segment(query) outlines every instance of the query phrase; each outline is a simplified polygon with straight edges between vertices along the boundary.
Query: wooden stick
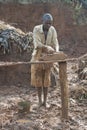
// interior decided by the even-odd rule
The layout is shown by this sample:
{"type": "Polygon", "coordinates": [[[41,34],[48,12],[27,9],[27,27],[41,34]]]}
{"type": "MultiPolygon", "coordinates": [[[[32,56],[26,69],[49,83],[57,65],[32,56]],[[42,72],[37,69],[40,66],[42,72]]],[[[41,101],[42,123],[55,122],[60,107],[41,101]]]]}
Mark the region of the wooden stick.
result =
{"type": "Polygon", "coordinates": [[[61,90],[61,94],[62,108],[62,119],[68,119],[68,91],[67,78],[67,72],[66,74],[67,68],[67,63],[65,62],[59,62],[59,72],[60,82],[61,90]]]}
{"type": "Polygon", "coordinates": [[[44,64],[49,63],[60,62],[64,62],[75,61],[79,60],[76,58],[72,58],[70,59],[62,60],[58,60],[44,61],[36,61],[22,62],[0,62],[0,67],[5,66],[10,66],[19,65],[26,64],[24,65],[31,64],[44,64]]]}

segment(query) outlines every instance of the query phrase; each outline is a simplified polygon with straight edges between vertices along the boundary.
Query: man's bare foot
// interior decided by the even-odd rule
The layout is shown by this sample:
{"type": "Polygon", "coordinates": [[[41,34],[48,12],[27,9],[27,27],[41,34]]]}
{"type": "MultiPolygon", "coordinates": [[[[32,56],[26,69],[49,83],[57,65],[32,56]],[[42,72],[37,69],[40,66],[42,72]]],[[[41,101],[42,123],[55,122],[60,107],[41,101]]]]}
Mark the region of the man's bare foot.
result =
{"type": "Polygon", "coordinates": [[[43,103],[39,103],[38,106],[39,108],[43,106],[43,103]]]}
{"type": "Polygon", "coordinates": [[[50,108],[50,105],[46,103],[43,103],[42,106],[44,106],[46,108],[50,108]]]}

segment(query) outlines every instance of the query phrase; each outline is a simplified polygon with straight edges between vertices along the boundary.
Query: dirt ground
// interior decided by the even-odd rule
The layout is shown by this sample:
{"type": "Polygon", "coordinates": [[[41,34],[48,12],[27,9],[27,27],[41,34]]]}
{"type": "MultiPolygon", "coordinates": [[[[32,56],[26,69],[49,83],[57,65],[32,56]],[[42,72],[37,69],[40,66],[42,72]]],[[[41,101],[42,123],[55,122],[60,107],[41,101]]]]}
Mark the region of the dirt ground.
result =
{"type": "MultiPolygon", "coordinates": [[[[37,93],[35,88],[30,85],[30,65],[15,65],[17,66],[5,67],[0,67],[0,122],[0,129],[3,130],[62,130],[63,124],[62,126],[61,119],[61,96],[59,80],[58,78],[58,86],[54,86],[50,88],[49,89],[48,100],[48,104],[50,104],[50,108],[46,109],[42,108],[38,110],[37,93]],[[31,108],[30,113],[22,115],[18,115],[18,105],[17,103],[22,100],[27,100],[31,102],[31,108]]],[[[72,7],[69,8],[69,5],[63,5],[60,3],[52,4],[48,4],[43,3],[43,4],[24,5],[8,4],[0,4],[0,20],[2,20],[24,31],[24,32],[33,31],[33,27],[37,24],[41,23],[41,17],[45,12],[49,12],[53,15],[54,19],[54,23],[53,23],[56,28],[58,35],[59,42],[60,46],[60,50],[64,51],[68,56],[69,57],[78,57],[86,53],[87,53],[87,30],[86,25],[82,25],[82,26],[74,24],[72,7]]],[[[77,99],[76,95],[75,90],[79,88],[84,87],[87,89],[87,79],[84,85],[79,80],[76,71],[78,67],[78,62],[74,61],[76,62],[69,62],[67,66],[68,85],[69,87],[69,122],[66,123],[67,127],[68,127],[67,130],[87,130],[87,103],[86,99],[82,100],[77,99]]],[[[12,53],[8,55],[4,55],[0,53],[0,60],[5,62],[10,61],[10,62],[15,61],[15,62],[22,61],[30,61],[31,57],[31,55],[29,52],[25,52],[21,55],[15,51],[13,52],[12,53]]]]}
{"type": "Polygon", "coordinates": [[[46,109],[43,107],[42,107],[38,109],[38,105],[37,94],[36,88],[30,87],[28,85],[22,86],[20,84],[18,85],[14,85],[16,84],[9,86],[5,85],[0,87],[0,129],[3,130],[47,130],[65,130],[64,127],[67,130],[87,130],[87,99],[81,97],[85,94],[83,93],[78,91],[79,89],[83,87],[86,89],[87,89],[87,81],[85,80],[86,81],[85,84],[79,82],[78,76],[76,72],[76,71],[78,67],[78,63],[76,62],[71,62],[66,66],[68,67],[67,72],[68,83],[69,91],[69,121],[64,122],[66,123],[61,122],[61,94],[59,80],[58,78],[58,84],[59,85],[50,87],[48,93],[48,99],[47,103],[51,106],[50,107],[46,109]],[[30,109],[30,111],[26,113],[19,113],[18,111],[19,107],[18,102],[20,102],[21,101],[25,101],[31,102],[30,109]]]}

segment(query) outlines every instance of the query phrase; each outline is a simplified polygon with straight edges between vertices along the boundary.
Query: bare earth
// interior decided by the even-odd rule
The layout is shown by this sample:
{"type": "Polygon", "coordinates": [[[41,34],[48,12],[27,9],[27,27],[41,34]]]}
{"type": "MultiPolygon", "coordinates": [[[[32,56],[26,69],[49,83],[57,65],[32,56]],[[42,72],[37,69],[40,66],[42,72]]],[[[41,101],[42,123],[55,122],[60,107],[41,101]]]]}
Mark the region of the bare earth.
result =
{"type": "MultiPolygon", "coordinates": [[[[61,117],[61,95],[59,81],[58,79],[58,86],[56,86],[49,88],[48,101],[49,106],[50,104],[50,108],[47,109],[43,108],[44,107],[38,109],[37,93],[36,89],[31,87],[27,86],[22,87],[21,85],[3,86],[0,87],[0,124],[1,130],[5,130],[3,129],[10,130],[15,129],[20,130],[18,129],[23,130],[23,129],[28,130],[54,130],[62,130],[63,124],[62,126],[61,117]],[[18,113],[18,102],[21,101],[30,101],[31,103],[31,105],[30,112],[24,114],[22,113],[18,113]]],[[[71,130],[87,130],[87,102],[84,98],[83,100],[77,99],[76,91],[82,86],[78,80],[78,77],[76,73],[75,74],[76,69],[77,71],[78,65],[75,61],[75,63],[68,63],[67,70],[68,79],[69,93],[69,122],[67,123],[66,124],[70,127],[66,130],[70,129],[71,130]]],[[[87,82],[86,85],[83,85],[86,89],[87,86],[87,82]]]]}

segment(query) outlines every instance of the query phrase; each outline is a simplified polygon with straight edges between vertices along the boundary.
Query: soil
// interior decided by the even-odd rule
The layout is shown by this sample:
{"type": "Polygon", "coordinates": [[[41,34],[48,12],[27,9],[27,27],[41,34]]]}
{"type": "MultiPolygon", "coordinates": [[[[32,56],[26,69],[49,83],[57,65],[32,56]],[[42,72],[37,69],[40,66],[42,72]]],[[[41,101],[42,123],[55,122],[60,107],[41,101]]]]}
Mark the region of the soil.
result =
{"type": "MultiPolygon", "coordinates": [[[[9,66],[1,67],[0,65],[0,120],[0,124],[1,130],[16,130],[14,129],[21,130],[36,130],[34,129],[41,130],[62,130],[61,115],[61,98],[59,80],[58,81],[58,86],[52,86],[49,90],[48,99],[48,103],[51,107],[47,109],[42,108],[38,110],[37,93],[35,88],[30,85],[30,65],[26,65],[22,64],[22,65],[9,66]],[[27,100],[31,102],[31,112],[27,114],[21,115],[18,114],[18,105],[17,103],[21,100],[27,100]]],[[[87,51],[87,29],[86,25],[78,25],[74,24],[73,13],[72,7],[69,7],[69,5],[65,4],[58,3],[54,4],[45,4],[47,3],[39,4],[31,4],[27,5],[17,4],[1,4],[0,2],[0,20],[2,20],[20,29],[25,32],[33,31],[33,27],[36,25],[41,23],[41,18],[44,13],[48,12],[52,14],[54,18],[54,22],[53,24],[57,30],[60,47],[60,50],[64,51],[70,58],[73,57],[78,57],[86,53],[87,51]]],[[[67,68],[68,83],[70,92],[69,95],[70,96],[69,101],[69,122],[66,123],[67,127],[69,125],[70,130],[87,130],[87,102],[83,100],[79,101],[74,94],[71,94],[77,89],[82,86],[86,88],[87,84],[83,85],[84,84],[80,84],[76,71],[78,67],[78,62],[69,62],[67,68]]],[[[21,54],[16,51],[15,51],[5,55],[0,53],[0,60],[5,62],[9,61],[10,62],[16,61],[14,62],[25,61],[30,61],[31,57],[31,53],[29,52],[25,52],[21,54]]],[[[86,9],[85,12],[87,12],[86,9]]]]}
{"type": "Polygon", "coordinates": [[[85,98],[81,98],[84,96],[84,92],[80,92],[79,94],[78,90],[82,88],[82,87],[86,89],[86,96],[87,94],[87,80],[85,80],[85,84],[80,83],[76,71],[78,67],[78,63],[76,62],[71,62],[67,64],[67,74],[69,90],[69,108],[68,110],[69,114],[69,118],[68,122],[66,119],[64,122],[61,122],[61,94],[59,80],[58,78],[57,83],[58,81],[57,86],[53,86],[49,88],[48,94],[48,98],[47,102],[50,107],[45,109],[44,107],[38,108],[37,89],[33,87],[29,87],[28,85],[22,86],[21,84],[17,85],[13,84],[15,85],[8,86],[10,85],[5,85],[0,87],[0,129],[3,130],[37,130],[63,130],[64,127],[64,130],[87,130],[87,99],[85,98]],[[27,101],[30,102],[30,111],[27,111],[27,113],[19,113],[19,108],[18,104],[20,101],[25,102],[27,101]]]}

